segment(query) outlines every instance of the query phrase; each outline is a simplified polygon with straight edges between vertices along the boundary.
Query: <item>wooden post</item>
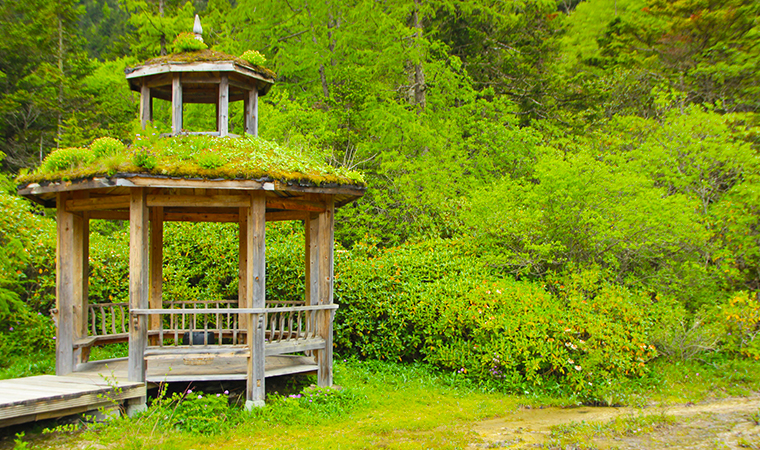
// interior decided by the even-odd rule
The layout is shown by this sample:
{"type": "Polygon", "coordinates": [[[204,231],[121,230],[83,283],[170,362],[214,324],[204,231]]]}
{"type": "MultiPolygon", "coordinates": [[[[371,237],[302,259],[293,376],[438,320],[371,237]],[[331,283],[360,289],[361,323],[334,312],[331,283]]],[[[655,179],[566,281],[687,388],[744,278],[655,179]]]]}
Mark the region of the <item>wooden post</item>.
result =
{"type": "MultiPolygon", "coordinates": [[[[130,242],[129,287],[129,304],[130,310],[137,308],[147,308],[149,303],[149,285],[150,287],[148,248],[149,240],[149,216],[145,188],[132,188],[130,194],[130,242]]],[[[147,321],[145,316],[134,316],[130,314],[129,343],[128,380],[136,382],[145,381],[145,367],[144,353],[147,342],[147,321]]]]}
{"type": "Polygon", "coordinates": [[[319,301],[319,254],[318,237],[319,233],[318,220],[318,214],[310,217],[305,222],[305,260],[306,264],[305,277],[305,301],[306,305],[317,305],[319,301]]]}
{"type": "Polygon", "coordinates": [[[145,131],[148,122],[153,120],[152,115],[152,102],[151,91],[148,86],[146,80],[141,87],[140,108],[140,117],[142,128],[145,131]]]}
{"type": "MultiPolygon", "coordinates": [[[[241,207],[239,210],[239,278],[238,301],[238,308],[244,308],[248,307],[247,274],[248,249],[247,226],[248,207],[241,207]]],[[[238,317],[238,328],[247,330],[248,322],[247,315],[241,313],[238,317]]]]}
{"type": "MultiPolygon", "coordinates": [[[[74,215],[73,228],[73,249],[74,297],[72,316],[73,322],[73,342],[87,336],[88,316],[88,302],[89,252],[89,218],[87,212],[82,212],[81,215],[74,215]]],[[[86,347],[75,350],[74,355],[74,369],[78,363],[87,362],[90,348],[86,347]]],[[[83,198],[87,196],[75,193],[73,198],[83,198]]]]}
{"type": "MultiPolygon", "coordinates": [[[[150,211],[150,253],[149,257],[150,263],[150,295],[149,304],[151,309],[158,309],[162,308],[162,296],[163,276],[162,272],[163,258],[163,233],[164,211],[163,207],[153,207],[150,211]]],[[[157,316],[150,316],[149,325],[150,330],[159,330],[161,317],[157,316]]],[[[158,336],[155,336],[150,339],[151,345],[158,345],[158,336]]]]}
{"type": "Polygon", "coordinates": [[[66,375],[73,372],[75,362],[73,349],[74,331],[73,309],[75,300],[76,267],[75,244],[75,215],[65,210],[65,203],[70,197],[70,193],[62,192],[57,194],[56,212],[57,230],[56,275],[56,306],[57,312],[56,351],[56,375],[66,375]]]}
{"type": "MultiPolygon", "coordinates": [[[[251,207],[247,209],[247,252],[246,271],[247,279],[246,288],[247,306],[254,308],[265,308],[265,224],[266,200],[263,192],[253,192],[251,196],[251,207]]],[[[263,315],[247,314],[247,341],[250,352],[247,377],[247,400],[245,405],[246,409],[264,406],[265,394],[265,350],[264,319],[263,315]]]]}
{"type": "Polygon", "coordinates": [[[219,87],[218,110],[218,114],[217,118],[218,124],[218,130],[221,136],[227,136],[229,132],[229,81],[227,73],[222,73],[219,87]]]}
{"type": "Polygon", "coordinates": [[[248,91],[244,97],[244,127],[245,133],[255,136],[258,136],[258,92],[256,88],[252,90],[248,91]]]}
{"type": "MultiPolygon", "coordinates": [[[[333,271],[334,247],[333,243],[334,237],[333,233],[334,217],[334,197],[330,194],[325,200],[325,212],[319,214],[318,222],[319,274],[319,303],[325,305],[333,303],[333,271]]],[[[325,341],[325,349],[317,352],[318,376],[318,387],[332,386],[333,376],[332,358],[333,354],[333,311],[323,311],[318,319],[318,332],[325,341]]]]}
{"type": "Polygon", "coordinates": [[[172,81],[172,134],[176,135],[182,132],[183,122],[183,94],[182,90],[181,77],[179,73],[174,73],[172,81]]]}

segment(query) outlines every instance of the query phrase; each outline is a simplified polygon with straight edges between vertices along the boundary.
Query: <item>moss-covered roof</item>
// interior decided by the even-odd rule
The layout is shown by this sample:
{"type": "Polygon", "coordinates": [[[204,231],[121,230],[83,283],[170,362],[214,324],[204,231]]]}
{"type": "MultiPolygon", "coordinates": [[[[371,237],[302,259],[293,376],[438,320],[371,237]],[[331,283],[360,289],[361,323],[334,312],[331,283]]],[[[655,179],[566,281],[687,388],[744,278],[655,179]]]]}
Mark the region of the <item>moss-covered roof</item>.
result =
{"type": "MultiPolygon", "coordinates": [[[[151,59],[136,67],[160,64],[174,63],[217,62],[230,61],[250,69],[267,79],[274,82],[276,75],[273,71],[265,67],[253,65],[243,59],[221,52],[208,49],[203,50],[174,53],[151,59]]],[[[126,70],[128,74],[136,68],[126,70]]]]}
{"type": "Polygon", "coordinates": [[[285,146],[251,136],[239,137],[190,136],[162,137],[155,135],[137,134],[131,146],[127,147],[116,139],[102,138],[95,141],[88,147],[76,148],[64,148],[53,151],[35,171],[19,175],[16,180],[20,184],[39,183],[82,179],[125,173],[168,176],[186,178],[264,180],[291,182],[295,181],[316,185],[331,184],[365,186],[362,173],[326,164],[324,156],[303,146],[285,146]]]}

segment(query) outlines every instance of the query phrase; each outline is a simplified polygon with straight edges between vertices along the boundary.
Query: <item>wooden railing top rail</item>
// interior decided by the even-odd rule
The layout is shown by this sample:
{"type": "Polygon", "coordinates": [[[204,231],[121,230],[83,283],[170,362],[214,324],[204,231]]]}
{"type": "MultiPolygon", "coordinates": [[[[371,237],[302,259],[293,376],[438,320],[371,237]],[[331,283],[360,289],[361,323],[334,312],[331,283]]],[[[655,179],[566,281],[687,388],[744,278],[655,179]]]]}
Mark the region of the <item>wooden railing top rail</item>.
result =
{"type": "Polygon", "coordinates": [[[324,305],[318,305],[291,307],[259,308],[219,308],[197,309],[173,309],[169,308],[155,309],[131,309],[130,313],[137,315],[166,314],[203,314],[207,313],[216,314],[225,314],[229,313],[236,314],[265,314],[275,312],[279,313],[286,312],[314,311],[329,310],[334,310],[339,308],[339,304],[328,304],[324,305]]]}

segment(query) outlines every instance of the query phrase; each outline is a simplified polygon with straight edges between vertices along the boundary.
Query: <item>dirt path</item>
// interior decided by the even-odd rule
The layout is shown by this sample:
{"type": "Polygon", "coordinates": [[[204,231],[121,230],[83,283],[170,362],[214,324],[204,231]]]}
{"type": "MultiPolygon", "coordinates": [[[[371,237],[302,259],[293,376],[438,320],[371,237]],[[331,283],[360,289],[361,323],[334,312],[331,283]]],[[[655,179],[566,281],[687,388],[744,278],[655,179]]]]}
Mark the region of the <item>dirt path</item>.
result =
{"type": "Polygon", "coordinates": [[[664,416],[655,426],[642,429],[633,428],[624,430],[598,427],[598,432],[587,433],[582,442],[570,442],[569,448],[577,448],[582,443],[586,448],[653,449],[670,448],[693,449],[697,448],[746,449],[760,449],[760,427],[749,417],[760,412],[760,395],[744,398],[733,398],[702,403],[663,407],[655,406],[643,408],[580,407],[568,408],[521,409],[505,417],[483,421],[474,428],[480,440],[471,444],[470,449],[487,448],[557,448],[551,437],[551,427],[581,422],[602,424],[613,422],[616,418],[627,419],[648,416],[664,416]]]}

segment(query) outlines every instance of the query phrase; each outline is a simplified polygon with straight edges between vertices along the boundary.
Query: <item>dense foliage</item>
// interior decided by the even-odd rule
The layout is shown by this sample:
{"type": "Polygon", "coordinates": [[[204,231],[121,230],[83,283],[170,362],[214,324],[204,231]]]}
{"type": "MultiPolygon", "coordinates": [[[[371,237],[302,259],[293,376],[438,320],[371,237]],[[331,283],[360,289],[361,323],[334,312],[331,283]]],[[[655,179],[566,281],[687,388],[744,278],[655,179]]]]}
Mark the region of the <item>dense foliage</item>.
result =
{"type": "MultiPolygon", "coordinates": [[[[162,171],[162,154],[185,148],[136,133],[138,100],[125,83],[123,68],[166,55],[178,34],[191,30],[194,13],[201,15],[207,49],[240,56],[277,74],[277,83],[260,104],[261,136],[275,148],[299,151],[266,153],[278,164],[308,155],[321,168],[341,175],[360,169],[369,187],[367,195],[337,214],[336,333],[338,352],[369,358],[422,360],[510,389],[555,384],[593,399],[602,396],[611,380],[642,375],[655,357],[691,358],[708,353],[731,358],[760,358],[758,295],[760,288],[760,102],[758,1],[522,0],[507,2],[440,0],[311,2],[289,1],[69,0],[53,5],[33,0],[25,2],[0,1],[0,20],[7,36],[0,44],[0,128],[4,173],[16,175],[20,169],[72,177],[95,156],[112,164],[89,170],[105,174],[125,166],[162,171]]],[[[37,320],[26,328],[52,330],[45,311],[53,304],[54,237],[51,219],[10,194],[3,194],[0,264],[0,308],[3,345],[43,345],[7,337],[19,330],[10,320],[37,320]]],[[[167,296],[178,299],[235,297],[237,281],[234,226],[168,224],[165,266],[167,296]]],[[[90,293],[94,301],[124,301],[127,232],[121,223],[93,223],[90,293]]],[[[294,300],[303,296],[302,231],[298,225],[268,226],[268,296],[294,300]]],[[[204,151],[180,159],[176,174],[223,170],[234,157],[206,140],[204,151]]],[[[214,127],[213,105],[187,105],[184,120],[189,131],[214,127]]],[[[167,102],[154,102],[155,132],[166,131],[171,116],[167,102]]],[[[231,126],[243,122],[240,102],[230,109],[231,126]]]]}

